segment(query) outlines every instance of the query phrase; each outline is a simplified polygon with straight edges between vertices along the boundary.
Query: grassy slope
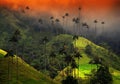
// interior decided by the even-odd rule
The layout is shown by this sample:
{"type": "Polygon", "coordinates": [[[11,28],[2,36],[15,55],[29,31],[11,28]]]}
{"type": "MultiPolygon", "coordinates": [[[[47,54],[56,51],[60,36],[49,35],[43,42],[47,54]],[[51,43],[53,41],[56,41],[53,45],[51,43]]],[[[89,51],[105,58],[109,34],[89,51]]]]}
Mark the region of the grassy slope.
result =
{"type": "MultiPolygon", "coordinates": [[[[19,60],[18,64],[19,68],[18,67],[19,71],[18,69],[19,75],[19,81],[18,79],[17,84],[58,84],[52,80],[48,77],[47,77],[33,68],[33,67],[30,66],[22,60],[23,59],[18,58],[18,62],[19,60]]],[[[16,55],[13,59],[13,63],[12,60],[12,58],[11,57],[7,58],[2,57],[6,54],[6,52],[0,49],[0,75],[1,73],[0,80],[0,84],[7,84],[8,82],[8,59],[9,61],[9,67],[10,65],[9,71],[10,75],[9,80],[10,78],[10,84],[16,84],[16,70],[17,72],[16,68],[17,70],[16,65],[16,57],[17,59],[16,55]]]]}
{"type": "MultiPolygon", "coordinates": [[[[107,62],[105,63],[108,63],[110,67],[118,68],[120,66],[119,63],[119,59],[116,55],[112,53],[112,57],[111,54],[110,56],[108,50],[105,49],[101,47],[96,45],[90,41],[82,37],[78,37],[80,38],[76,41],[76,44],[74,40],[73,42],[74,46],[78,48],[80,52],[81,55],[83,56],[80,60],[79,68],[80,72],[79,70],[79,76],[78,73],[78,69],[76,69],[74,70],[77,76],[78,78],[78,76],[82,78],[83,79],[85,79],[89,77],[88,75],[92,74],[91,72],[92,70],[97,68],[96,65],[92,64],[88,64],[92,57],[88,56],[85,52],[85,48],[88,44],[92,46],[92,51],[93,53],[97,53],[97,55],[103,58],[105,58],[103,59],[107,62]]],[[[116,70],[117,69],[110,68],[110,72],[112,73],[114,81],[114,84],[119,84],[120,80],[120,71],[116,70]]],[[[58,81],[60,80],[61,82],[62,78],[65,78],[66,74],[64,72],[66,71],[66,67],[64,70],[60,72],[60,74],[54,79],[58,81]]],[[[76,61],[78,65],[77,57],[76,60],[76,61]]],[[[70,38],[70,36],[67,36],[68,37],[70,38]]],[[[63,34],[62,37],[64,37],[63,34]]],[[[73,71],[72,74],[74,73],[73,71]]],[[[66,34],[65,37],[66,38],[66,34]]]]}

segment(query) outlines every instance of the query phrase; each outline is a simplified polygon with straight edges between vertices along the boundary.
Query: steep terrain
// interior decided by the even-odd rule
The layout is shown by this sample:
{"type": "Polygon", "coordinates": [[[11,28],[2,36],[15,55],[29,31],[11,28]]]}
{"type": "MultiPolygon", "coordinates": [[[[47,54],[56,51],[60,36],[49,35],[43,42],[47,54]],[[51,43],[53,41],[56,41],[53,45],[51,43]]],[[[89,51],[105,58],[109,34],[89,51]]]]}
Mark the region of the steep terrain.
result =
{"type": "MultiPolygon", "coordinates": [[[[80,37],[76,40],[72,40],[72,36],[68,35],[60,35],[55,38],[56,39],[55,43],[56,42],[58,41],[59,42],[58,40],[63,40],[61,39],[65,38],[65,40],[69,40],[70,42],[70,38],[74,46],[75,47],[79,49],[79,52],[82,56],[82,58],[80,58],[80,62],[79,64],[77,58],[73,58],[76,60],[77,65],[79,65],[79,67],[75,69],[72,69],[71,75],[75,76],[73,75],[76,74],[76,77],[79,77],[88,82],[88,79],[92,76],[93,72],[91,71],[96,70],[97,70],[97,68],[96,64],[89,64],[90,60],[92,60],[94,57],[95,56],[101,57],[104,61],[103,62],[104,64],[110,67],[110,69],[109,70],[113,77],[113,83],[115,84],[119,84],[120,80],[120,60],[119,62],[120,58],[118,56],[102,47],[99,46],[86,39],[82,37],[80,37]],[[90,50],[92,54],[91,55],[89,51],[89,53],[87,52],[86,51],[88,44],[91,48],[91,50],[90,50]],[[58,38],[60,39],[57,39],[58,38]]],[[[64,68],[55,79],[55,80],[60,81],[64,79],[66,75],[66,73],[65,73],[68,67],[71,67],[69,66],[65,68],[64,68]]]]}
{"type": "Polygon", "coordinates": [[[114,84],[119,84],[120,80],[120,58],[112,52],[104,48],[99,46],[88,40],[82,37],[76,38],[78,39],[73,39],[73,35],[63,34],[58,34],[55,32],[59,32],[55,26],[51,26],[48,24],[44,23],[44,26],[38,22],[38,19],[35,19],[28,17],[27,12],[26,14],[20,13],[17,11],[13,11],[6,8],[1,8],[0,6],[0,48],[5,50],[12,49],[12,47],[15,52],[14,47],[18,47],[17,48],[18,54],[20,57],[15,56],[14,58],[10,57],[4,58],[4,56],[6,52],[2,50],[0,50],[0,84],[6,84],[10,82],[10,84],[13,84],[17,82],[17,84],[56,84],[49,77],[48,79],[49,76],[54,79],[54,80],[59,81],[63,80],[66,76],[67,68],[71,68],[72,67],[68,66],[65,60],[66,55],[60,52],[65,48],[65,52],[70,55],[73,55],[73,49],[77,49],[82,57],[78,63],[78,58],[74,57],[75,60],[78,67],[79,68],[73,69],[71,69],[71,74],[77,77],[78,79],[79,77],[84,81],[85,80],[89,81],[89,79],[93,73],[94,72],[95,72],[97,68],[96,64],[89,64],[89,63],[95,56],[99,57],[103,59],[103,64],[104,64],[110,67],[109,71],[110,71],[112,75],[114,80],[114,84]],[[21,33],[21,37],[19,43],[17,43],[17,46],[13,45],[15,44],[9,41],[15,30],[16,30],[19,29],[21,33]],[[18,68],[18,80],[16,80],[17,78],[17,70],[18,68]],[[18,59],[18,65],[19,67],[17,68],[17,57],[18,59]],[[38,72],[37,70],[41,71],[42,72],[38,72]],[[52,32],[50,32],[51,30],[52,28],[52,32]],[[35,24],[40,24],[38,25],[35,24]],[[42,74],[44,73],[45,75],[42,74]]]}
{"type": "Polygon", "coordinates": [[[5,59],[4,55],[6,55],[6,52],[0,49],[0,84],[58,84],[58,83],[53,81],[53,80],[48,77],[44,75],[40,72],[35,69],[31,66],[25,62],[20,58],[16,56],[14,58],[10,57],[6,57],[5,59]],[[17,58],[18,60],[18,67],[17,64],[17,58]],[[17,68],[18,70],[18,76],[17,74],[17,68]],[[18,80],[17,78],[18,77],[18,80]]]}

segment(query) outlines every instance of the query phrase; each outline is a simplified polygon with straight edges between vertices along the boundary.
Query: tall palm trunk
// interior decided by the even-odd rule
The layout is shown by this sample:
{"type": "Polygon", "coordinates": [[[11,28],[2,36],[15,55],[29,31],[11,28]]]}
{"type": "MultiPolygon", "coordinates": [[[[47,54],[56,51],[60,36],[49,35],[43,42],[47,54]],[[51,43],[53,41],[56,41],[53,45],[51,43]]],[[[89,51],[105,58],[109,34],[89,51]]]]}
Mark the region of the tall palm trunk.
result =
{"type": "Polygon", "coordinates": [[[16,73],[17,73],[16,77],[17,83],[19,79],[19,70],[18,72],[19,68],[18,60],[17,51],[17,44],[14,46],[16,46],[16,50],[15,48],[16,54],[15,52],[16,56],[16,66],[17,68],[16,73]]]}
{"type": "Polygon", "coordinates": [[[78,33],[78,29],[77,31],[78,27],[77,23],[74,24],[76,24],[75,27],[75,35],[79,34],[78,33]]]}
{"type": "Polygon", "coordinates": [[[78,8],[79,12],[78,15],[79,13],[79,23],[78,26],[79,24],[78,32],[78,36],[80,32],[80,35],[82,31],[81,30],[81,8],[80,7],[78,8]]]}
{"type": "Polygon", "coordinates": [[[45,73],[47,71],[47,67],[48,57],[46,53],[46,42],[45,44],[45,51],[44,49],[45,57],[45,73]]]}
{"type": "Polygon", "coordinates": [[[96,20],[94,21],[95,25],[95,42],[96,44],[97,32],[97,25],[98,21],[96,20]]]}
{"type": "Polygon", "coordinates": [[[66,16],[66,22],[65,31],[65,35],[67,32],[67,24],[68,18],[66,16]]]}
{"type": "Polygon", "coordinates": [[[78,79],[79,77],[79,63],[80,65],[79,61],[79,57],[78,60],[78,79]]]}
{"type": "Polygon", "coordinates": [[[8,57],[8,84],[10,84],[10,57],[8,57]]]}
{"type": "Polygon", "coordinates": [[[101,22],[102,26],[102,33],[104,36],[104,26],[105,22],[101,22]]]}
{"type": "Polygon", "coordinates": [[[97,30],[97,23],[95,23],[95,36],[96,38],[97,30]]]}
{"type": "Polygon", "coordinates": [[[64,21],[65,17],[63,15],[62,19],[63,17],[63,34],[65,34],[64,27],[64,21]]]}

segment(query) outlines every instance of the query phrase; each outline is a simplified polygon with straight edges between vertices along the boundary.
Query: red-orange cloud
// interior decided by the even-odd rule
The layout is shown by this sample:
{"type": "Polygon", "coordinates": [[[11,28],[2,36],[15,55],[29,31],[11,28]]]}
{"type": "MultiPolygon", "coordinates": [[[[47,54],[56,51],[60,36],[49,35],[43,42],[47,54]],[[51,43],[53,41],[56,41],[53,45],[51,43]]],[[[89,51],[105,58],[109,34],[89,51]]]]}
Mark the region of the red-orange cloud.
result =
{"type": "Polygon", "coordinates": [[[106,14],[106,13],[112,5],[113,4],[115,0],[0,0],[0,5],[3,5],[15,10],[20,10],[18,9],[25,8],[27,6],[31,7],[30,8],[31,15],[32,14],[38,14],[38,16],[41,12],[54,14],[56,16],[60,15],[60,16],[66,12],[68,12],[76,14],[77,10],[78,12],[78,7],[81,6],[83,10],[84,14],[85,15],[90,14],[88,15],[94,16],[98,16],[102,14],[106,14]]]}
{"type": "Polygon", "coordinates": [[[87,8],[97,8],[95,7],[99,8],[103,8],[107,7],[112,4],[114,0],[0,0],[0,5],[4,5],[9,7],[15,9],[19,8],[20,6],[24,6],[23,7],[28,5],[29,6],[33,9],[36,9],[37,11],[42,10],[46,10],[50,11],[52,9],[58,9],[56,10],[65,9],[72,9],[79,6],[80,5],[81,5],[87,8]]]}

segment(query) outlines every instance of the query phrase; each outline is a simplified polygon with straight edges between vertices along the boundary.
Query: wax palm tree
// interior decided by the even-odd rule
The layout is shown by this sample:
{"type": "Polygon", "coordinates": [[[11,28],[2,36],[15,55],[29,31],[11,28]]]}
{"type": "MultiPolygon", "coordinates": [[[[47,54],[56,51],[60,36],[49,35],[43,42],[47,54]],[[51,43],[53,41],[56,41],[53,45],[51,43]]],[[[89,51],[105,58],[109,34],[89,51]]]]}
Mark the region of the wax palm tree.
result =
{"type": "MultiPolygon", "coordinates": [[[[66,21],[66,28],[65,26],[66,30],[68,26],[68,21],[69,13],[65,13],[66,21]]],[[[67,29],[66,32],[67,34],[67,29]]]]}
{"type": "Polygon", "coordinates": [[[58,19],[55,20],[57,23],[61,21],[58,19]]]}
{"type": "Polygon", "coordinates": [[[52,16],[51,15],[50,19],[51,31],[52,33],[52,29],[54,28],[52,28],[54,24],[54,17],[52,16]]]}
{"type": "Polygon", "coordinates": [[[46,35],[42,40],[43,44],[44,44],[44,48],[45,58],[45,72],[46,70],[48,57],[46,54],[46,44],[48,41],[48,39],[46,35]]]}
{"type": "MultiPolygon", "coordinates": [[[[85,28],[87,28],[88,32],[86,33],[89,33],[89,26],[85,21],[83,24],[82,22],[82,27],[85,28]]],[[[86,36],[87,38],[87,35],[86,36]]]]}
{"type": "Polygon", "coordinates": [[[73,18],[72,21],[74,24],[75,25],[73,29],[74,29],[75,34],[75,36],[77,31],[76,28],[76,22],[75,24],[76,18],[73,18]]]}
{"type": "MultiPolygon", "coordinates": [[[[41,26],[43,23],[43,19],[39,18],[38,22],[39,22],[41,26]]],[[[41,32],[41,29],[40,30],[41,32]]]]}
{"type": "Polygon", "coordinates": [[[75,34],[76,36],[79,32],[78,33],[79,28],[78,30],[78,24],[80,20],[79,18],[73,18],[72,20],[75,25],[74,31],[75,29],[75,34]]]}
{"type": "Polygon", "coordinates": [[[65,16],[68,17],[69,15],[69,13],[66,13],[65,16]]]}
{"type": "Polygon", "coordinates": [[[53,16],[49,18],[52,20],[55,18],[53,16]]]}
{"type": "Polygon", "coordinates": [[[89,25],[86,26],[87,30],[87,34],[86,35],[88,36],[85,36],[89,38],[89,32],[90,28],[89,25]]]}
{"type": "MultiPolygon", "coordinates": [[[[63,29],[64,29],[64,24],[65,16],[62,16],[63,22],[63,29]]],[[[63,30],[63,34],[64,34],[64,30],[63,30]]]]}
{"type": "Polygon", "coordinates": [[[52,17],[54,16],[50,17],[51,25],[53,25],[54,17],[52,17]]]}
{"type": "Polygon", "coordinates": [[[41,24],[43,24],[43,20],[41,18],[37,21],[41,24]]]}
{"type": "Polygon", "coordinates": [[[83,8],[79,7],[78,10],[79,14],[78,12],[79,15],[78,20],[79,18],[79,22],[78,26],[79,25],[78,31],[80,34],[81,29],[80,28],[81,21],[80,23],[81,16],[80,18],[81,9],[83,8]]]}
{"type": "Polygon", "coordinates": [[[79,25],[80,21],[80,19],[77,17],[75,21],[77,27],[76,30],[77,28],[77,33],[75,34],[79,35],[79,31],[80,25],[79,27],[80,23],[79,25]]]}
{"type": "Polygon", "coordinates": [[[79,7],[78,10],[81,11],[81,7],[79,7]]]}
{"type": "Polygon", "coordinates": [[[95,26],[95,42],[96,44],[96,40],[97,30],[97,25],[98,21],[96,20],[94,20],[95,26]]]}
{"type": "Polygon", "coordinates": [[[8,58],[8,84],[10,84],[10,80],[9,82],[10,78],[10,57],[12,57],[13,59],[14,55],[13,50],[8,50],[6,55],[3,57],[8,58]]]}
{"type": "Polygon", "coordinates": [[[75,25],[75,27],[74,25],[75,34],[76,36],[78,32],[78,28],[79,18],[73,18],[72,20],[75,25]]]}
{"type": "MultiPolygon", "coordinates": [[[[14,33],[12,37],[11,37],[9,41],[13,43],[14,44],[16,45],[14,45],[16,48],[15,50],[16,52],[15,54],[17,55],[17,49],[17,45],[21,36],[20,30],[17,29],[14,33]]],[[[17,63],[17,72],[16,70],[17,74],[17,77],[16,78],[18,82],[18,74],[19,76],[18,72],[19,74],[18,70],[19,66],[18,68],[18,57],[16,57],[17,63]]],[[[13,59],[13,58],[12,57],[12,59],[13,59]]]]}
{"type": "Polygon", "coordinates": [[[105,22],[101,22],[102,26],[102,34],[104,34],[104,26],[105,22]]]}
{"type": "Polygon", "coordinates": [[[55,21],[57,25],[56,28],[56,34],[59,34],[59,31],[57,27],[58,27],[58,23],[61,21],[58,19],[55,20],[55,21]]]}
{"type": "Polygon", "coordinates": [[[30,9],[29,6],[26,6],[26,10],[29,10],[30,9]]]}
{"type": "Polygon", "coordinates": [[[95,26],[95,36],[97,32],[97,25],[98,21],[96,20],[94,20],[95,26]]]}

